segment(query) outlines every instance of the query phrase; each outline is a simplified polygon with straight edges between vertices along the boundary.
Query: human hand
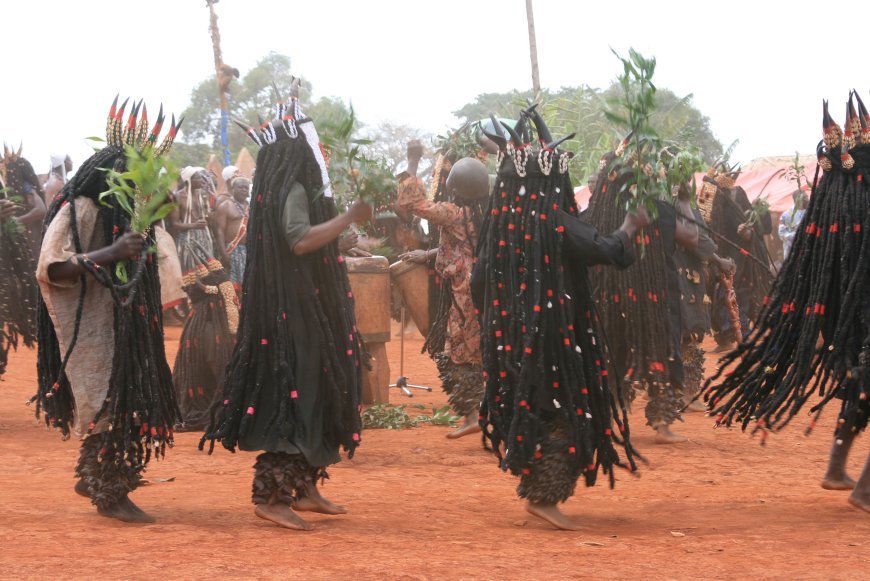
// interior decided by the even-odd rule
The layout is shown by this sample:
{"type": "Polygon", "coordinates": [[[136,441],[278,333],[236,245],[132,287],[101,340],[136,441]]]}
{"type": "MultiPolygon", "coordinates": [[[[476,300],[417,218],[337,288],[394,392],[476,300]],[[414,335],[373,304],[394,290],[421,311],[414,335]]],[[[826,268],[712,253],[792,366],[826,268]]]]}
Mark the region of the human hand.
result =
{"type": "Polygon", "coordinates": [[[629,228],[627,229],[635,231],[645,227],[651,223],[649,215],[645,207],[639,206],[635,211],[627,213],[624,220],[623,226],[629,228]]]}
{"type": "Polygon", "coordinates": [[[722,258],[717,256],[716,261],[718,266],[723,272],[727,274],[734,273],[736,270],[736,264],[733,259],[729,258],[722,258]]]}
{"type": "Polygon", "coordinates": [[[0,199],[0,220],[5,220],[13,215],[18,209],[18,205],[12,201],[7,199],[0,199]]]}
{"type": "Polygon", "coordinates": [[[142,235],[134,232],[126,232],[113,243],[111,247],[113,261],[136,259],[140,256],[145,245],[145,241],[142,235]]]}
{"type": "Polygon", "coordinates": [[[191,228],[194,229],[204,229],[208,228],[208,222],[206,219],[202,218],[192,223],[191,224],[191,228]]]}
{"type": "Polygon", "coordinates": [[[421,141],[416,139],[408,142],[407,147],[407,158],[409,162],[419,162],[423,155],[424,150],[423,145],[421,141]]]}
{"type": "Polygon", "coordinates": [[[353,231],[348,231],[341,236],[339,240],[339,250],[341,253],[345,253],[355,247],[359,240],[359,237],[357,233],[353,231]]]}
{"type": "Polygon", "coordinates": [[[400,254],[398,258],[404,262],[409,262],[421,264],[425,264],[428,260],[428,251],[419,249],[407,252],[400,254]]]}
{"type": "Polygon", "coordinates": [[[372,219],[373,211],[372,207],[367,203],[361,199],[357,199],[351,206],[347,213],[353,223],[363,223],[372,219]]]}

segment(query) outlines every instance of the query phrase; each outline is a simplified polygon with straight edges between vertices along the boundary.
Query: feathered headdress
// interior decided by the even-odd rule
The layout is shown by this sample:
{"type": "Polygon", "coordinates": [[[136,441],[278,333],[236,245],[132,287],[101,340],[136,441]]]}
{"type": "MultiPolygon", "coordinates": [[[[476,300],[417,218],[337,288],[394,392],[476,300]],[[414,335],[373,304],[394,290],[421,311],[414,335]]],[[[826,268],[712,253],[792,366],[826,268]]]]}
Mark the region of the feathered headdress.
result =
{"type": "MultiPolygon", "coordinates": [[[[147,107],[142,100],[132,105],[126,124],[123,119],[125,110],[129,100],[128,98],[118,107],[119,96],[117,94],[108,113],[106,128],[106,141],[109,146],[123,147],[129,145],[140,151],[155,147],[165,120],[162,103],[154,127],[149,130],[147,107]]],[[[163,155],[169,151],[183,122],[184,118],[180,118],[177,123],[173,113],[169,130],[153,153],[158,157],[163,155]]]]}

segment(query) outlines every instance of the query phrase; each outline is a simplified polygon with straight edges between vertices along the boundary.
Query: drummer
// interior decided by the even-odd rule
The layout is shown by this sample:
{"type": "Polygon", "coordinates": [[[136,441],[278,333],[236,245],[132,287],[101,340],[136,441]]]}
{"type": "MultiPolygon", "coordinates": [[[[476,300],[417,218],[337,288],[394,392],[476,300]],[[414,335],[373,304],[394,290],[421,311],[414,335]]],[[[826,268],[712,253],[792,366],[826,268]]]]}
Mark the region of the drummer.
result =
{"type": "MultiPolygon", "coordinates": [[[[423,153],[422,143],[415,140],[408,143],[408,170],[399,176],[398,203],[400,207],[426,220],[440,230],[440,242],[435,259],[435,270],[446,282],[453,295],[449,312],[442,314],[431,324],[427,342],[443,342],[443,351],[434,355],[444,390],[455,413],[464,418],[464,424],[449,434],[447,438],[457,438],[481,431],[478,422],[479,407],[483,394],[483,385],[480,346],[480,330],[470,291],[470,282],[477,237],[486,208],[489,192],[489,177],[485,165],[475,158],[462,158],[453,165],[446,182],[448,201],[436,202],[427,199],[425,186],[416,176],[418,165],[423,153]]],[[[428,262],[429,251],[415,250],[399,256],[403,260],[422,263],[428,262]]]]}

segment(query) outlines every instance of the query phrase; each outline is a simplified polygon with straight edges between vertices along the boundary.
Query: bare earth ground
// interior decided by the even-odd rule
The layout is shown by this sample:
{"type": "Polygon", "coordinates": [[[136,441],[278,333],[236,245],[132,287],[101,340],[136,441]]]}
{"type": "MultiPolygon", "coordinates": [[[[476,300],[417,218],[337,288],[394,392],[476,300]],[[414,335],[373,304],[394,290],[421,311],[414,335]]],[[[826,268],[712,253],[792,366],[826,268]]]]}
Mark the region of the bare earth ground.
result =
{"type": "MultiPolygon", "coordinates": [[[[585,524],[581,532],[560,532],[526,514],[514,491],[515,479],[501,472],[475,436],[454,442],[444,438],[449,428],[429,426],[403,431],[368,430],[355,458],[333,467],[324,494],[348,506],[351,514],[339,517],[313,516],[314,532],[291,532],[255,518],[249,498],[254,454],[217,451],[210,457],[196,450],[197,434],[180,434],[165,461],[152,463],[146,477],[175,481],[154,483],[135,492],[135,501],[159,520],[155,525],[127,525],[99,517],[87,501],[73,494],[73,470],[79,444],[75,439],[65,442],[34,419],[23,403],[34,391],[35,351],[13,353],[0,395],[0,577],[121,577],[150,578],[271,577],[317,579],[408,579],[723,578],[862,578],[870,572],[870,516],[848,506],[845,492],[823,491],[818,484],[825,467],[834,414],[832,408],[811,439],[802,436],[803,420],[762,447],[740,431],[713,430],[711,420],[695,412],[676,428],[691,441],[670,447],[654,446],[640,406],[632,417],[636,444],[650,459],[638,479],[620,471],[616,488],[580,488],[564,509],[585,524]]],[[[412,381],[438,387],[434,364],[418,354],[422,341],[416,333],[407,345],[406,372],[412,381]]],[[[869,450],[866,436],[855,444],[850,465],[856,478],[869,450]]],[[[439,391],[414,397],[414,403],[443,405],[447,398],[439,391]]],[[[174,357],[179,328],[168,328],[167,351],[174,357]]],[[[398,369],[399,341],[388,346],[394,376],[398,369]]],[[[410,401],[394,392],[393,403],[410,401]]]]}

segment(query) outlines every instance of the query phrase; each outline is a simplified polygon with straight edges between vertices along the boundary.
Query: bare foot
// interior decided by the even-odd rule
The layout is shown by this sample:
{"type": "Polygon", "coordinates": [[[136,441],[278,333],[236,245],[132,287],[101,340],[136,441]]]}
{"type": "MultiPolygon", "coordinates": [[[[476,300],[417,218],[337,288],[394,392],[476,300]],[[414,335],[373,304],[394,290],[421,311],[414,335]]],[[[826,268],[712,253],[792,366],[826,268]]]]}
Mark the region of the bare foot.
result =
{"type": "Polygon", "coordinates": [[[137,506],[126,496],[114,504],[104,508],[98,507],[97,510],[100,515],[129,523],[140,523],[145,524],[150,523],[154,523],[156,519],[143,511],[137,506]]]}
{"type": "Polygon", "coordinates": [[[90,499],[90,495],[87,484],[81,479],[76,482],[74,487],[74,491],[79,495],[90,499]]]}
{"type": "Polygon", "coordinates": [[[293,512],[289,506],[279,503],[273,504],[258,504],[255,508],[255,514],[260,518],[271,521],[278,525],[289,529],[298,530],[312,530],[314,526],[301,518],[293,512]]]}
{"type": "Polygon", "coordinates": [[[345,514],[349,511],[343,506],[337,505],[322,496],[316,486],[311,486],[308,490],[308,495],[297,500],[293,505],[294,510],[313,512],[330,515],[336,515],[345,514]]]}
{"type": "Polygon", "coordinates": [[[655,441],[656,444],[671,444],[680,443],[688,441],[688,438],[677,434],[672,431],[669,426],[665,425],[655,428],[656,432],[655,441]]]}
{"type": "Polygon", "coordinates": [[[469,435],[481,432],[477,412],[466,417],[465,423],[462,426],[446,435],[447,439],[457,439],[469,435]]]}
{"type": "Polygon", "coordinates": [[[564,530],[569,530],[573,531],[580,530],[580,525],[561,512],[556,504],[547,504],[527,502],[526,509],[528,513],[538,517],[548,522],[557,528],[564,530]]]}
{"type": "Polygon", "coordinates": [[[854,493],[849,496],[848,500],[852,505],[869,513],[870,513],[870,498],[858,497],[854,493]]]}
{"type": "Polygon", "coordinates": [[[821,482],[821,488],[828,490],[851,490],[855,488],[856,482],[847,475],[844,474],[838,477],[825,476],[821,482]]]}

